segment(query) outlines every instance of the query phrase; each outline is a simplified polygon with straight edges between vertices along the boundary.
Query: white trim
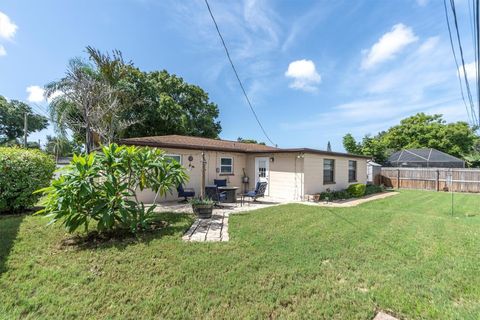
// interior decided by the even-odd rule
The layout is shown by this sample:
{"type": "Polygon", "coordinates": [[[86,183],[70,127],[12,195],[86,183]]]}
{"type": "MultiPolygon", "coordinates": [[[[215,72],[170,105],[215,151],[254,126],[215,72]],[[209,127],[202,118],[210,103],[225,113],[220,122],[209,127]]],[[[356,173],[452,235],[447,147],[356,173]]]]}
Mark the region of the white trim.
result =
{"type": "MultiPolygon", "coordinates": [[[[219,174],[233,174],[234,172],[234,157],[226,156],[221,156],[219,160],[219,166],[220,170],[219,174]],[[231,166],[230,164],[231,170],[230,172],[222,172],[222,159],[230,159],[231,161],[231,166]]],[[[224,165],[223,166],[227,167],[230,165],[224,165]]]]}
{"type": "Polygon", "coordinates": [[[183,157],[181,156],[183,155],[177,154],[165,154],[165,157],[171,157],[169,158],[179,157],[180,159],[179,163],[182,164],[183,157]]]}

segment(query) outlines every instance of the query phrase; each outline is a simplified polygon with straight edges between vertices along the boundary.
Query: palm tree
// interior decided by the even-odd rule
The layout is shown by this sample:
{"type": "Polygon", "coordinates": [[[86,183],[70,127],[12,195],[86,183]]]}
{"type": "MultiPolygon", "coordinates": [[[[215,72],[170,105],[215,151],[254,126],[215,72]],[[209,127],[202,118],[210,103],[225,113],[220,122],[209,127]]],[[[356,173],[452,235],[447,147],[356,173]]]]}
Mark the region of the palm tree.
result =
{"type": "Polygon", "coordinates": [[[90,58],[94,63],[93,65],[77,58],[70,61],[65,77],[57,81],[51,82],[45,86],[45,95],[49,99],[51,117],[59,134],[64,137],[68,128],[78,135],[85,135],[85,150],[88,154],[93,148],[96,136],[101,143],[110,143],[114,141],[118,133],[134,123],[120,120],[120,114],[128,105],[125,101],[125,91],[121,84],[124,76],[123,71],[126,65],[119,51],[114,51],[113,57],[102,54],[97,50],[87,47],[90,58]]]}

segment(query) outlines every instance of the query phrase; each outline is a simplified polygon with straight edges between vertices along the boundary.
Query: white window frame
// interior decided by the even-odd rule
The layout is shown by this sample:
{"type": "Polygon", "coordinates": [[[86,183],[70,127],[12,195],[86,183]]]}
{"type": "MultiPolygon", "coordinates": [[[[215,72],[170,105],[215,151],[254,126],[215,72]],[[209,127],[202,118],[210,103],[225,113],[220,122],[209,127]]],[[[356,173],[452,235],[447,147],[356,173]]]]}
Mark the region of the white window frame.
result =
{"type": "Polygon", "coordinates": [[[220,156],[220,161],[219,166],[220,170],[219,174],[222,175],[226,175],[233,174],[234,172],[234,157],[222,156],[221,158],[220,156]],[[230,159],[231,161],[231,165],[222,165],[222,160],[224,159],[230,159]],[[224,172],[222,171],[222,167],[230,167],[231,169],[231,171],[229,172],[224,172]]]}
{"type": "Polygon", "coordinates": [[[182,164],[182,155],[178,154],[165,154],[165,157],[168,157],[173,159],[175,160],[177,160],[173,158],[177,157],[179,158],[179,164],[182,164]]]}

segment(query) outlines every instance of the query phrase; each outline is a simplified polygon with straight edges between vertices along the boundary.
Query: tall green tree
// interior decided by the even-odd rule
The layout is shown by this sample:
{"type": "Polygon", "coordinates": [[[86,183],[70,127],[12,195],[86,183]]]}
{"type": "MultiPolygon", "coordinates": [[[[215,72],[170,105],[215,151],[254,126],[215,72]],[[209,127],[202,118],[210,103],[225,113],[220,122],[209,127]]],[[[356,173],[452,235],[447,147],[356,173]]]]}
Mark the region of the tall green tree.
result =
{"type": "Polygon", "coordinates": [[[138,87],[137,100],[142,102],[131,107],[127,112],[129,116],[139,120],[134,123],[123,133],[122,137],[131,137],[176,134],[184,135],[217,138],[221,130],[221,125],[217,119],[219,115],[218,106],[210,101],[207,93],[200,87],[185,82],[182,78],[163,70],[146,73],[132,73],[130,81],[134,81],[136,89],[138,87]]]}
{"type": "Polygon", "coordinates": [[[217,120],[219,113],[218,106],[210,101],[207,93],[199,87],[185,82],[182,78],[170,74],[166,71],[143,72],[134,66],[132,62],[124,60],[120,51],[115,50],[110,54],[101,52],[93,47],[87,47],[89,62],[77,58],[70,61],[65,77],[46,86],[46,94],[51,99],[50,110],[61,135],[68,129],[72,130],[77,140],[86,142],[87,152],[95,142],[109,143],[120,138],[157,135],[178,134],[216,138],[222,128],[217,120]]]}
{"type": "Polygon", "coordinates": [[[362,154],[361,145],[355,139],[352,134],[348,133],[343,137],[343,144],[344,148],[348,153],[357,154],[362,154]]]}
{"type": "Polygon", "coordinates": [[[48,119],[45,117],[40,115],[34,114],[30,106],[27,104],[20,101],[14,100],[7,101],[3,96],[0,96],[0,144],[8,142],[16,144],[17,140],[24,136],[24,117],[26,113],[28,123],[27,130],[27,134],[42,130],[46,128],[48,124],[48,119]]]}
{"type": "Polygon", "coordinates": [[[363,154],[372,156],[377,162],[381,163],[385,161],[390,153],[399,150],[413,148],[434,148],[457,157],[461,157],[474,151],[475,147],[479,138],[475,132],[476,128],[469,126],[468,123],[462,121],[451,123],[447,123],[440,114],[428,115],[423,113],[419,113],[415,115],[401,120],[399,125],[394,126],[372,137],[368,135],[363,138],[362,142],[357,142],[351,134],[346,134],[343,139],[344,147],[348,152],[363,154]]]}

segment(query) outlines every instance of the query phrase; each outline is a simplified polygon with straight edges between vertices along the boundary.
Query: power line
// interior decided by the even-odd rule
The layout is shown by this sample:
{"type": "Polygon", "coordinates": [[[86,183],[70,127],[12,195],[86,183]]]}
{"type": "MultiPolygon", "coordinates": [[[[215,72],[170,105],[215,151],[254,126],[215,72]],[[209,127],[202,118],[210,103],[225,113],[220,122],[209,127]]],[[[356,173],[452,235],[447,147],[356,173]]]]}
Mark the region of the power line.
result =
{"type": "Polygon", "coordinates": [[[467,93],[471,104],[472,112],[473,115],[475,119],[477,125],[480,124],[480,123],[475,113],[475,103],[473,102],[473,98],[471,92],[467,74],[466,71],[463,51],[458,24],[457,14],[456,13],[455,2],[454,0],[450,0],[453,15],[454,19],[456,34],[461,58],[462,66],[464,73],[465,84],[467,89],[467,93]]]}
{"type": "Polygon", "coordinates": [[[209,12],[218,34],[220,38],[226,53],[227,57],[229,61],[243,93],[250,108],[255,118],[263,133],[268,140],[272,145],[276,145],[270,138],[261,123],[256,113],[248,96],[240,78],[233,62],[231,58],[227,47],[223,37],[220,31],[209,4],[207,0],[205,0],[205,3],[209,12]]]}
{"type": "Polygon", "coordinates": [[[469,108],[465,99],[465,95],[463,90],[463,86],[461,76],[459,72],[460,69],[456,53],[451,30],[447,7],[446,0],[444,0],[445,18],[446,16],[447,25],[449,34],[449,38],[452,51],[456,67],[456,70],[459,82],[462,99],[464,103],[466,109],[467,115],[471,124],[474,124],[474,118],[472,118],[471,112],[472,104],[469,108]]]}
{"type": "Polygon", "coordinates": [[[444,0],[444,6],[451,47],[457,69],[462,98],[464,102],[467,112],[469,119],[473,125],[478,125],[480,121],[477,118],[475,110],[475,104],[472,96],[466,71],[462,45],[459,31],[455,5],[454,0],[450,0],[450,3],[453,15],[457,41],[461,60],[461,68],[462,66],[464,80],[470,107],[468,107],[465,98],[463,90],[462,80],[460,74],[460,69],[458,61],[455,50],[455,46],[453,40],[446,0],[444,0]]]}

